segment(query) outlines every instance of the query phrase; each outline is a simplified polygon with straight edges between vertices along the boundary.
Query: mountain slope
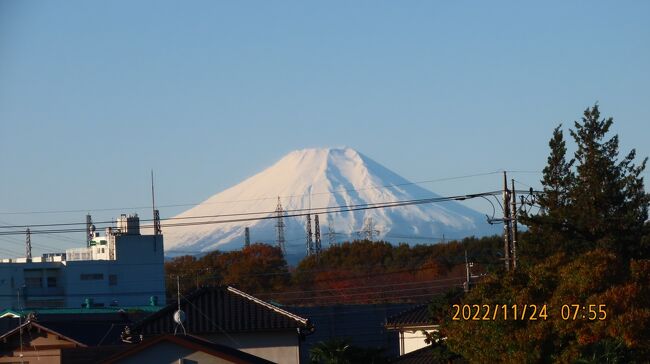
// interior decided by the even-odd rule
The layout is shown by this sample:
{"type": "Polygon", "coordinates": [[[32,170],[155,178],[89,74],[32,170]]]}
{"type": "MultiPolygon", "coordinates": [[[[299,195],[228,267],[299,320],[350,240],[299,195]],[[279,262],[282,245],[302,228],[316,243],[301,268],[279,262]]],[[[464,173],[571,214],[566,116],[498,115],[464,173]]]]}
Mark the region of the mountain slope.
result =
{"type": "MultiPolygon", "coordinates": [[[[181,218],[266,211],[260,217],[274,216],[278,195],[285,210],[302,209],[440,197],[434,193],[412,183],[364,155],[350,148],[323,148],[319,149],[307,149],[291,152],[271,167],[216,195],[177,216],[181,218]]],[[[336,213],[320,216],[320,222],[323,245],[327,246],[330,235],[340,241],[358,237],[361,230],[372,222],[380,238],[391,241],[421,241],[430,236],[429,242],[443,236],[456,237],[494,233],[495,229],[486,224],[484,216],[456,202],[440,203],[361,211],[336,213]]],[[[276,242],[276,219],[262,220],[163,228],[167,254],[174,255],[189,252],[199,253],[217,249],[235,249],[243,246],[245,226],[250,227],[251,241],[276,242]]],[[[284,221],[287,252],[305,252],[305,217],[286,217],[284,221]]],[[[214,217],[179,221],[209,221],[229,219],[234,217],[214,217]]]]}

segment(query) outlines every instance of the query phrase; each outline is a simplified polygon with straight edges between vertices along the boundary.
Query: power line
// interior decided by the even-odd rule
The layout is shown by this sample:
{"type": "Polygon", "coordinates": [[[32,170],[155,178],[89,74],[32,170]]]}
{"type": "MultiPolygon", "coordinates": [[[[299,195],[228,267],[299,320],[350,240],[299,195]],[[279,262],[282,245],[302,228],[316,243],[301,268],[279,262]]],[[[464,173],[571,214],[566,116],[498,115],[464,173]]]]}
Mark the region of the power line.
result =
{"type": "MultiPolygon", "coordinates": [[[[482,192],[481,193],[442,197],[407,200],[364,204],[331,206],[318,208],[286,210],[284,217],[298,217],[307,215],[316,212],[329,214],[334,213],[377,209],[434,203],[453,201],[461,201],[481,197],[499,195],[500,191],[482,192]]],[[[263,212],[253,212],[229,214],[210,215],[195,217],[186,217],[182,219],[202,219],[218,217],[252,216],[256,215],[267,214],[267,216],[261,216],[246,218],[193,222],[171,223],[161,225],[166,228],[182,226],[190,226],[252,221],[276,219],[274,215],[275,211],[265,211],[263,212]]],[[[86,228],[69,228],[65,229],[35,230],[31,234],[52,233],[84,232],[86,228]]],[[[86,223],[79,223],[59,224],[51,224],[29,225],[32,227],[38,226],[42,227],[84,224],[86,223]]],[[[0,235],[13,235],[25,233],[21,231],[1,231],[0,235]]],[[[0,226],[3,228],[18,228],[23,226],[13,225],[15,226],[0,226]]],[[[163,220],[167,221],[181,219],[179,218],[168,218],[163,220]]],[[[150,228],[154,225],[141,225],[142,228],[150,228]]]]}
{"type": "MultiPolygon", "coordinates": [[[[455,180],[492,175],[502,173],[503,170],[488,172],[425,180],[413,182],[409,182],[376,186],[361,187],[361,188],[338,189],[333,191],[309,193],[312,195],[320,195],[333,194],[337,192],[350,192],[374,189],[386,189],[399,187],[409,185],[415,185],[455,180]]],[[[113,211],[138,210],[150,209],[151,206],[133,206],[129,207],[100,208],[90,209],[51,210],[31,211],[0,211],[0,215],[19,215],[42,214],[73,213],[85,213],[90,212],[113,211]]],[[[157,207],[180,207],[195,206],[201,204],[222,204],[242,202],[248,202],[270,200],[277,198],[278,196],[270,196],[253,199],[234,200],[213,202],[185,203],[161,205],[157,207]]],[[[291,195],[279,196],[282,198],[301,198],[309,194],[303,194],[299,195],[291,195]]],[[[539,171],[507,171],[511,173],[543,173],[539,171]]]]}

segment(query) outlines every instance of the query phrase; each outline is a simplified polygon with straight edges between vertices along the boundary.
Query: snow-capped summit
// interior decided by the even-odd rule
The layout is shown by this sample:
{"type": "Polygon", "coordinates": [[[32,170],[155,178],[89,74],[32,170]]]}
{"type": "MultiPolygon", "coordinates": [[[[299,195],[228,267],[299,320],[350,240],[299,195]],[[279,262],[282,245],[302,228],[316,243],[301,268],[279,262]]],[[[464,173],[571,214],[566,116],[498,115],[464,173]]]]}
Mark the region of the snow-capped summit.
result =
{"type": "MultiPolygon", "coordinates": [[[[254,217],[274,217],[279,195],[283,210],[290,210],[376,203],[438,197],[436,194],[410,182],[364,155],[351,148],[314,148],[292,151],[272,166],[234,186],[209,198],[205,201],[177,216],[181,218],[200,216],[211,216],[199,219],[177,220],[168,223],[224,220],[245,218],[249,215],[231,216],[253,212],[264,212],[254,217]],[[218,218],[214,215],[232,215],[218,218]]],[[[327,247],[330,237],[335,237],[339,242],[360,237],[359,233],[372,222],[377,238],[395,242],[408,241],[420,241],[445,235],[454,237],[485,234],[493,231],[485,222],[484,216],[456,202],[445,202],[436,204],[413,205],[393,208],[326,214],[320,214],[320,223],[323,246],[327,247]]],[[[276,243],[276,218],[251,221],[234,221],[225,223],[178,226],[163,228],[167,253],[173,255],[185,252],[205,252],[217,249],[235,249],[244,245],[244,227],[249,227],[252,242],[276,243]]],[[[285,245],[288,252],[305,252],[305,217],[285,217],[285,245]]]]}

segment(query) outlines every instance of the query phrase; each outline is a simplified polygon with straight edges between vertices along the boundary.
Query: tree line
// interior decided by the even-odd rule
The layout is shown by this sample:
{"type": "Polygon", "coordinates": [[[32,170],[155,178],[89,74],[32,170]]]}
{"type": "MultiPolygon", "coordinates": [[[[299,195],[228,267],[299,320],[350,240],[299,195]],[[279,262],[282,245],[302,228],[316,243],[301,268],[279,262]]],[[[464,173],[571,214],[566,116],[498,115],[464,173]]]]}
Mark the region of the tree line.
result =
{"type": "Polygon", "coordinates": [[[542,177],[543,192],[539,199],[540,213],[524,216],[523,221],[529,232],[521,239],[519,268],[515,271],[496,270],[491,272],[467,295],[450,295],[430,305],[432,320],[441,324],[440,337],[447,337],[445,341],[432,341],[439,351],[441,361],[467,360],[473,362],[532,363],[647,363],[650,356],[650,225],[648,221],[649,196],[645,191],[642,175],[648,158],[635,165],[635,150],[620,158],[618,135],[608,136],[614,119],[601,117],[599,107],[595,105],[585,111],[580,121],[575,121],[570,131],[575,151],[569,159],[562,126],[555,128],[549,143],[550,153],[542,177]],[[451,303],[470,305],[548,305],[548,320],[451,320],[451,303]],[[595,308],[607,312],[592,319],[595,308]],[[562,307],[576,311],[567,316],[562,307]]]}
{"type": "Polygon", "coordinates": [[[294,267],[289,267],[279,248],[265,243],[256,243],[235,251],[215,251],[202,256],[180,256],[165,263],[168,282],[167,292],[173,295],[176,290],[176,276],[180,277],[181,289],[188,291],[207,285],[231,285],[262,298],[279,303],[297,305],[394,302],[421,302],[433,293],[446,291],[449,287],[460,286],[465,279],[465,252],[473,264],[472,274],[476,275],[484,273],[500,264],[502,239],[497,236],[478,238],[472,237],[440,244],[396,245],[383,241],[356,240],[333,245],[326,248],[318,255],[307,256],[294,267]]]}

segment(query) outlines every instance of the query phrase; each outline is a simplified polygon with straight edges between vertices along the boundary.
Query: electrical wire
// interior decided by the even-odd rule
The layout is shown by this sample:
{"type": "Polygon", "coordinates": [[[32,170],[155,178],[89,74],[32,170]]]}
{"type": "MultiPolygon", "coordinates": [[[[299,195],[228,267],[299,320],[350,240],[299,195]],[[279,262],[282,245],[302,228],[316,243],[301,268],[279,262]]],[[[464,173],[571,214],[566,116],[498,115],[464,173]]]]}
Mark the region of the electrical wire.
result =
{"type": "MultiPolygon", "coordinates": [[[[321,213],[325,214],[356,211],[388,208],[453,201],[460,201],[487,196],[494,196],[502,193],[500,191],[493,191],[479,193],[453,196],[384,202],[363,204],[331,206],[317,208],[288,210],[282,217],[298,217],[316,213],[321,213]]],[[[268,216],[260,216],[244,218],[238,218],[223,220],[219,220],[192,222],[171,223],[163,224],[163,228],[183,226],[190,226],[239,222],[254,221],[276,219],[275,211],[266,211],[262,212],[251,212],[231,214],[209,215],[194,217],[187,217],[185,218],[202,219],[220,217],[251,216],[251,215],[272,214],[268,216]]],[[[65,229],[34,230],[30,232],[33,234],[54,234],[76,232],[85,232],[85,228],[69,228],[65,229]]],[[[15,235],[24,234],[24,231],[0,231],[0,235],[15,235]]],[[[77,225],[81,223],[76,223],[62,224],[59,223],[55,224],[40,224],[41,227],[68,225],[77,225]]],[[[4,228],[30,227],[29,226],[0,226],[4,228]]],[[[154,225],[141,225],[141,228],[150,228],[154,225]]],[[[160,219],[166,221],[180,219],[178,218],[160,219]]]]}
{"type": "MultiPolygon", "coordinates": [[[[334,190],[335,191],[320,192],[298,195],[271,196],[252,199],[247,199],[226,201],[212,202],[188,203],[180,204],[159,205],[158,208],[167,207],[178,207],[195,206],[201,204],[219,204],[243,202],[261,201],[266,200],[274,200],[278,197],[283,198],[287,198],[304,197],[308,195],[318,195],[333,194],[339,192],[352,192],[373,189],[386,189],[409,185],[414,185],[461,179],[498,174],[504,172],[500,170],[498,171],[463,175],[459,176],[439,178],[420,181],[386,185],[334,190]]],[[[106,208],[94,209],[58,210],[33,211],[15,212],[0,212],[0,215],[42,214],[69,213],[85,213],[103,211],[108,211],[150,209],[152,206],[136,206],[134,207],[106,208]]]]}

